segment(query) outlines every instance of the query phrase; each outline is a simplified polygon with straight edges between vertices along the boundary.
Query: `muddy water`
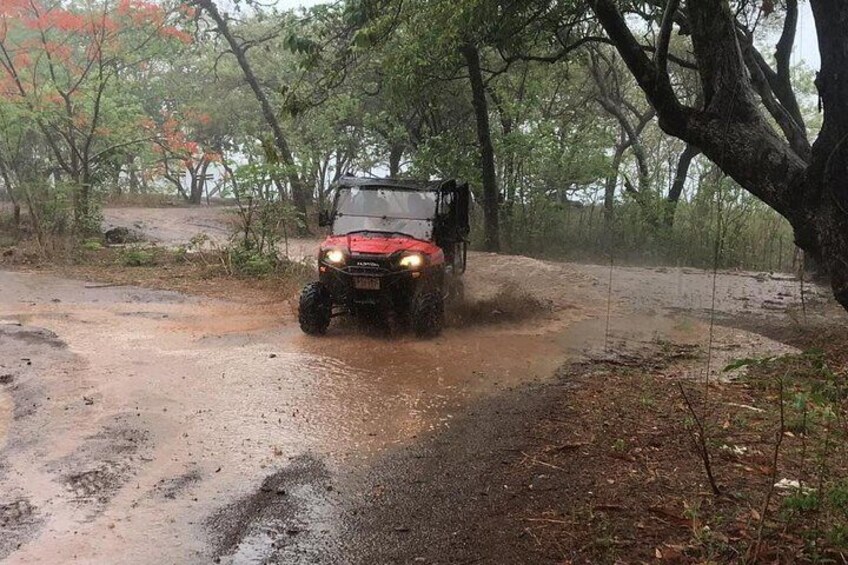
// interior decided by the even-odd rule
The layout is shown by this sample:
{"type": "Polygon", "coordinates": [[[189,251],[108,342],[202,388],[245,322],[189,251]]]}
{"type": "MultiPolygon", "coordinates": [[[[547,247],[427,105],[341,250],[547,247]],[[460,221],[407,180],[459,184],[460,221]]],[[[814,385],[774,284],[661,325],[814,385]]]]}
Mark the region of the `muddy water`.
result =
{"type": "MultiPolygon", "coordinates": [[[[599,356],[663,339],[705,347],[711,336],[701,310],[713,304],[712,279],[705,273],[682,270],[615,269],[611,294],[608,268],[551,263],[522,257],[472,254],[467,286],[473,300],[485,302],[512,285],[547,305],[544,313],[510,323],[497,323],[497,315],[486,315],[486,324],[468,320],[430,341],[372,326],[335,325],[324,339],[301,335],[287,305],[247,305],[192,298],[173,293],[83,283],[39,275],[0,273],[0,557],[14,563],[82,561],[93,563],[207,562],[219,553],[234,562],[261,562],[274,538],[274,526],[287,511],[331,531],[336,519],[320,497],[337,470],[365,469],[376,454],[409,444],[434,429],[449,427],[454,416],[486,395],[552,375],[564,360],[580,355],[599,356]],[[227,509],[242,500],[250,501],[232,514],[227,509]],[[214,537],[217,530],[227,531],[224,542],[214,537]]],[[[722,274],[716,281],[716,307],[721,314],[736,315],[755,310],[792,319],[799,310],[798,284],[790,279],[749,274],[722,274]]],[[[724,359],[782,350],[782,346],[754,334],[717,327],[713,333],[716,369],[724,359]]],[[[141,216],[166,244],[221,224],[213,216],[185,222],[185,211],[156,212],[141,216]]],[[[827,292],[812,288],[813,297],[827,292]]]]}
{"type": "Polygon", "coordinates": [[[474,397],[534,379],[547,378],[568,354],[569,337],[565,329],[590,314],[577,308],[555,312],[534,324],[449,329],[441,338],[423,342],[405,334],[387,335],[379,329],[338,326],[324,340],[302,336],[283,308],[259,312],[248,306],[188,298],[177,294],[97,285],[39,275],[0,273],[0,320],[4,320],[0,374],[13,374],[13,382],[0,386],[0,423],[3,441],[0,506],[26,504],[30,518],[9,517],[21,547],[7,556],[8,562],[56,562],[73,558],[86,562],[200,562],[210,556],[205,521],[220,508],[256,488],[263,478],[306,454],[316,454],[331,468],[366,465],[369,456],[389,446],[409,442],[437,426],[449,426],[453,414],[474,397]],[[24,338],[20,332],[45,328],[54,334],[24,338]]]}

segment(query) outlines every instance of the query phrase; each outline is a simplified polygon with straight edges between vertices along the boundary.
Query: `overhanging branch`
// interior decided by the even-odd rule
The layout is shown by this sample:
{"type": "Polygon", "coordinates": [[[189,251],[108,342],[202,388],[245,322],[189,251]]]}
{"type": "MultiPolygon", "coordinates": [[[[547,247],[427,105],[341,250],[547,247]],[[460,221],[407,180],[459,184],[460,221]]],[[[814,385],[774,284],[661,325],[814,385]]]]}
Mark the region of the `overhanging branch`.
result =
{"type": "Polygon", "coordinates": [[[669,46],[674,20],[674,16],[677,11],[679,0],[669,0],[663,15],[658,37],[656,51],[654,61],[659,73],[667,73],[667,67],[669,46]]]}

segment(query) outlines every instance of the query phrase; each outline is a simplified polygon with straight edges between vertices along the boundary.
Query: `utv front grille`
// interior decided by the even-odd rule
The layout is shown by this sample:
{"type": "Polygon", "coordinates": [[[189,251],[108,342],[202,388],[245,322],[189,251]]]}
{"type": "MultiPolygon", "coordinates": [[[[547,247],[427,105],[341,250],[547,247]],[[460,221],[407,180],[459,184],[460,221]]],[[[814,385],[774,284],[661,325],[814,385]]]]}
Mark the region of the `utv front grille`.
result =
{"type": "Polygon", "coordinates": [[[396,261],[383,256],[354,255],[351,256],[345,269],[345,272],[355,275],[370,275],[375,276],[388,274],[398,270],[396,265],[396,261]]]}
{"type": "Polygon", "coordinates": [[[376,268],[372,267],[364,267],[353,265],[349,265],[343,270],[347,273],[353,275],[370,275],[372,276],[389,274],[392,271],[379,267],[376,268]]]}

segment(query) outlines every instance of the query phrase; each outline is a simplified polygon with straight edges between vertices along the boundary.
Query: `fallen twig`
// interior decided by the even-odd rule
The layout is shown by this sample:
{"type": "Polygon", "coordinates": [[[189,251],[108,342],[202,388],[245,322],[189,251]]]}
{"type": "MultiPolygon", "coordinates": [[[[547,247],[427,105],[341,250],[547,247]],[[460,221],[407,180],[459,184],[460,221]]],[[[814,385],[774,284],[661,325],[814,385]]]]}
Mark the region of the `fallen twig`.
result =
{"type": "Polygon", "coordinates": [[[563,468],[553,464],[542,461],[534,457],[529,455],[525,452],[521,451],[522,455],[524,455],[525,459],[529,459],[531,462],[551,468],[559,470],[564,470],[563,468]]]}
{"type": "Polygon", "coordinates": [[[556,523],[556,524],[569,525],[571,524],[571,522],[563,520],[552,519],[546,518],[525,518],[525,521],[535,522],[556,523]]]}
{"type": "Polygon", "coordinates": [[[709,450],[704,426],[702,421],[692,404],[682,385],[682,383],[678,382],[678,387],[683,397],[689,411],[693,418],[698,429],[698,438],[693,437],[704,466],[712,491],[715,496],[720,496],[721,492],[714,478],[709,450]]]}

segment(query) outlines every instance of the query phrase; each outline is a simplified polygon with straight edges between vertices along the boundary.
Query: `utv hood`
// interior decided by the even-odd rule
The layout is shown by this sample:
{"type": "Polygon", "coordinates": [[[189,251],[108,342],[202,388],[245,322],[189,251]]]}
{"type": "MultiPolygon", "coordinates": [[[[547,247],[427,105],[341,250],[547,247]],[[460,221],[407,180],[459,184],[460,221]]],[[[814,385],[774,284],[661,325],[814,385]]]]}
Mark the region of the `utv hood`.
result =
{"type": "Polygon", "coordinates": [[[386,255],[392,255],[398,253],[415,252],[430,256],[432,260],[443,256],[442,250],[433,243],[409,237],[390,235],[383,236],[377,235],[369,235],[353,234],[349,235],[329,236],[321,245],[321,252],[333,249],[340,249],[347,254],[386,255]]]}

